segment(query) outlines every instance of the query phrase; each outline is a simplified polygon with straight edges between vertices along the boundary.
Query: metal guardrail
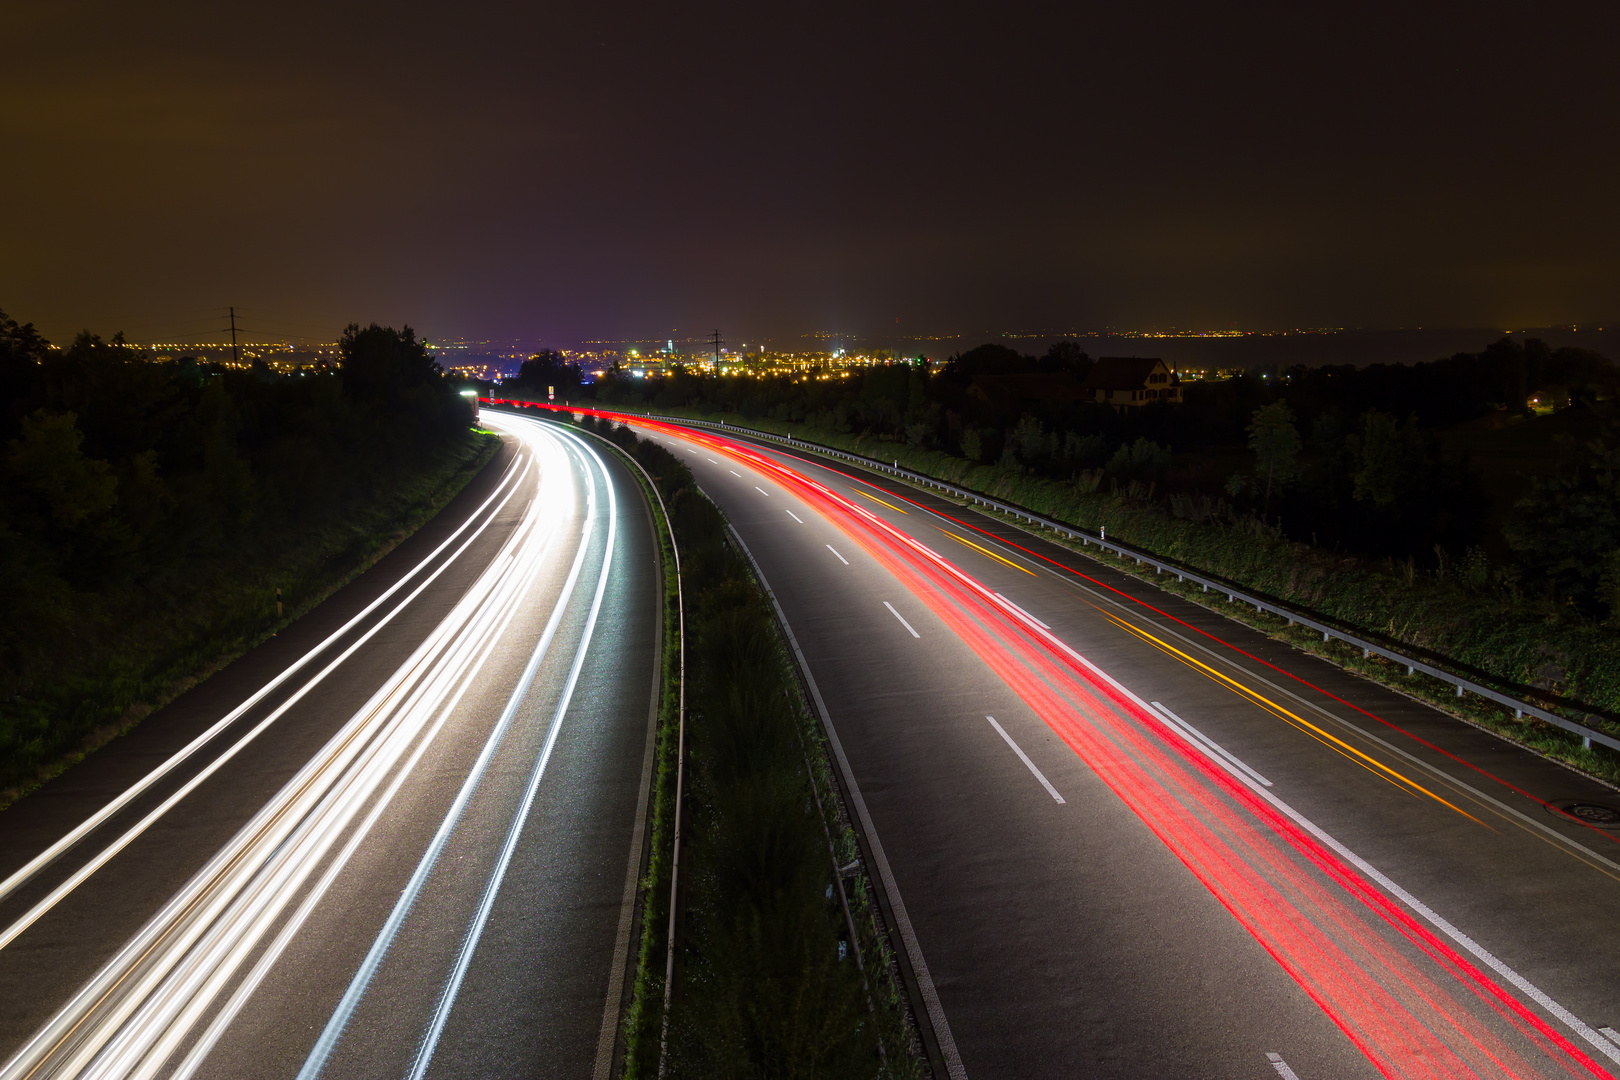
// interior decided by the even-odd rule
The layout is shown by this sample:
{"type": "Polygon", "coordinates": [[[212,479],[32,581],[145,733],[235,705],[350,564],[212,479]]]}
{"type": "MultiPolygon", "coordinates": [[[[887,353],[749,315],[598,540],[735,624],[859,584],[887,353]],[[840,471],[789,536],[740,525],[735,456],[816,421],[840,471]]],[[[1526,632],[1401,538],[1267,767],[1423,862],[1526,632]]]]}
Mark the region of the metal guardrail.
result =
{"type": "Polygon", "coordinates": [[[1469,692],[1513,710],[1517,719],[1529,715],[1580,736],[1587,749],[1595,743],[1620,752],[1619,739],[1416,658],[1410,657],[1266,600],[1252,596],[1235,587],[1106,537],[1105,528],[1095,534],[1068,524],[1056,522],[1022,508],[994,500],[976,492],[898,467],[897,460],[892,464],[807,441],[723,422],[650,414],[641,414],[648,419],[679,425],[697,425],[784,444],[826,456],[842,459],[1003,513],[1089,546],[1093,544],[1155,569],[1157,574],[1172,573],[1181,581],[1201,585],[1204,592],[1225,593],[1231,601],[1284,618],[1291,625],[1300,625],[1322,634],[1324,642],[1337,639],[1362,650],[1365,659],[1376,655],[1405,666],[1409,677],[1420,672],[1454,686],[1459,699],[1469,692]]]}
{"type": "Polygon", "coordinates": [[[1405,666],[1409,676],[1422,673],[1454,686],[1459,699],[1469,692],[1513,710],[1517,719],[1529,715],[1580,736],[1588,749],[1595,743],[1620,751],[1620,740],[1530,703],[1512,697],[1484,685],[1308,617],[1119,542],[1107,539],[1105,529],[1095,533],[1054,521],[972,491],[871,458],[785,436],[722,422],[647,414],[646,418],[681,425],[699,425],[777,442],[858,464],[1005,514],[1089,546],[1093,544],[1162,573],[1174,574],[1178,580],[1201,585],[1204,592],[1226,593],[1230,602],[1243,604],[1321,633],[1325,642],[1337,639],[1362,650],[1365,659],[1376,655],[1405,666]]]}

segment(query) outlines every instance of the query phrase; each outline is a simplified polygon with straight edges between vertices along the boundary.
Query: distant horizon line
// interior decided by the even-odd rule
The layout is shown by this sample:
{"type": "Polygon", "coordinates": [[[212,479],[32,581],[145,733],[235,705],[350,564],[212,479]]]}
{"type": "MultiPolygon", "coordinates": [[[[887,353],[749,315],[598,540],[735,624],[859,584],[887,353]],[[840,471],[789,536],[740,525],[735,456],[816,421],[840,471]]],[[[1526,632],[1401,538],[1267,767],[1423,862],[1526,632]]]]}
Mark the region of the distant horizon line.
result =
{"type": "MultiPolygon", "coordinates": [[[[779,351],[788,351],[789,343],[801,347],[815,341],[835,347],[843,343],[868,342],[879,348],[883,342],[972,342],[976,345],[1001,342],[1103,339],[1138,340],[1227,340],[1262,337],[1316,337],[1416,333],[1488,333],[1508,336],[1550,332],[1569,333],[1606,333],[1611,321],[1513,327],[1473,326],[1301,327],[1252,329],[1122,328],[1047,330],[1036,329],[941,333],[897,334],[845,333],[821,330],[791,335],[758,337],[757,344],[779,351]]],[[[438,349],[466,349],[474,346],[542,349],[655,345],[666,342],[702,346],[706,353],[713,344],[709,335],[673,336],[668,332],[655,336],[563,339],[555,335],[487,338],[423,336],[421,340],[427,347],[438,349]]],[[[238,348],[287,347],[334,347],[336,341],[305,336],[287,335],[250,342],[238,341],[238,348]]],[[[214,340],[185,342],[148,340],[127,342],[146,349],[229,348],[231,343],[214,340]]],[[[728,348],[747,348],[750,343],[741,342],[728,348]]]]}

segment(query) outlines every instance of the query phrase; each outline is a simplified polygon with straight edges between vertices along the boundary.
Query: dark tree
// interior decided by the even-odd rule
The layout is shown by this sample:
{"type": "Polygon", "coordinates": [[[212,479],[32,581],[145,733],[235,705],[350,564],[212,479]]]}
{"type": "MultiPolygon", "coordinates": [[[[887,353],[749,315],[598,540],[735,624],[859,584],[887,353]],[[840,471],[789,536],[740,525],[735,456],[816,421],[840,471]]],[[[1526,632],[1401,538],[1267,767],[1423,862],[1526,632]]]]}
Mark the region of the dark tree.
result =
{"type": "Polygon", "coordinates": [[[344,390],[357,402],[396,401],[408,390],[426,386],[442,378],[443,371],[408,325],[399,331],[373,323],[363,330],[355,323],[347,327],[339,343],[342,360],[340,374],[344,390]]]}
{"type": "Polygon", "coordinates": [[[545,394],[548,387],[554,387],[558,399],[568,399],[576,396],[583,381],[582,373],[578,364],[567,360],[562,354],[554,350],[546,349],[534,354],[522,364],[515,385],[519,388],[535,394],[545,394]]]}

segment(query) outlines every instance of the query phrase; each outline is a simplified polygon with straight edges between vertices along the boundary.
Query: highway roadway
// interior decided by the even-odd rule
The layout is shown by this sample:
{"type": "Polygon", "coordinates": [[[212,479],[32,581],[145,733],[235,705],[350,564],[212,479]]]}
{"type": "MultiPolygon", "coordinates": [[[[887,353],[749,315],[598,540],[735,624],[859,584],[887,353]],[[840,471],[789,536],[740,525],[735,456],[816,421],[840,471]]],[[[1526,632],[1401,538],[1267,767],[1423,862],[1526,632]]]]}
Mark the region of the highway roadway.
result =
{"type": "Polygon", "coordinates": [[[825,710],[864,836],[867,868],[884,887],[895,938],[938,1073],[958,1078],[1123,1077],[1179,1078],[1544,1077],[1620,1075],[1620,834],[1568,814],[1567,806],[1620,807],[1616,791],[1055,544],[898,482],[708,430],[632,422],[676,453],[731,520],[775,594],[825,710]]]}
{"type": "Polygon", "coordinates": [[[506,436],[501,454],[451,505],[385,559],[318,608],[0,816],[0,1077],[605,1077],[622,1004],[650,770],[662,590],[649,509],[624,464],[587,438],[520,418],[487,417],[506,436]]]}

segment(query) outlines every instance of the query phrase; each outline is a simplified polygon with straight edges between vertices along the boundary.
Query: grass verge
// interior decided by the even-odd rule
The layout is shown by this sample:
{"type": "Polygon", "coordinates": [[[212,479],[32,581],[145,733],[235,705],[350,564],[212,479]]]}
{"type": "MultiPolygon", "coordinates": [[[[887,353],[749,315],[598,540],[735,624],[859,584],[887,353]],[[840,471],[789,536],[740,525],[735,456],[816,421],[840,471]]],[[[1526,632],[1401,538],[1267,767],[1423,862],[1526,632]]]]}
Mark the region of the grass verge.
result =
{"type": "Polygon", "coordinates": [[[675,686],[667,649],[650,832],[652,847],[639,898],[641,929],[632,999],[625,1015],[622,1076],[643,1080],[663,1073],[670,1077],[923,1077],[927,1070],[881,919],[825,749],[773,610],[716,508],[672,454],[620,427],[585,419],[580,426],[612,442],[651,473],[669,511],[670,528],[680,549],[686,618],[688,750],[676,978],[665,1043],[663,1006],[676,748],[675,686]],[[853,864],[847,918],[836,896],[839,867],[853,864]]]}

